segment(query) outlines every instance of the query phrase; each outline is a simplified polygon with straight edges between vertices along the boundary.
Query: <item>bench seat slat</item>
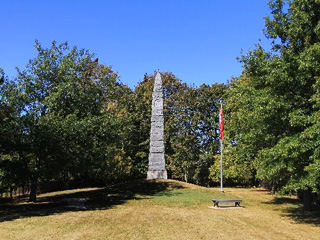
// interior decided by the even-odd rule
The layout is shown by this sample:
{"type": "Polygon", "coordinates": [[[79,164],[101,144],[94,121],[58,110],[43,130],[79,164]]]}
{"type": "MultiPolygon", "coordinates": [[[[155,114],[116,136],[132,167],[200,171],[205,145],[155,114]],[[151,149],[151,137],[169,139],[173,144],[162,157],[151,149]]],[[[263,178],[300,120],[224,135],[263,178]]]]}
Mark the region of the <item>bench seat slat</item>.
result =
{"type": "Polygon", "coordinates": [[[219,207],[219,203],[222,202],[233,202],[235,203],[235,207],[238,207],[236,206],[240,207],[240,202],[242,202],[242,200],[240,199],[212,199],[212,201],[214,205],[214,207],[219,207]]]}
{"type": "Polygon", "coordinates": [[[240,199],[212,199],[212,201],[221,202],[242,202],[242,200],[240,199]]]}

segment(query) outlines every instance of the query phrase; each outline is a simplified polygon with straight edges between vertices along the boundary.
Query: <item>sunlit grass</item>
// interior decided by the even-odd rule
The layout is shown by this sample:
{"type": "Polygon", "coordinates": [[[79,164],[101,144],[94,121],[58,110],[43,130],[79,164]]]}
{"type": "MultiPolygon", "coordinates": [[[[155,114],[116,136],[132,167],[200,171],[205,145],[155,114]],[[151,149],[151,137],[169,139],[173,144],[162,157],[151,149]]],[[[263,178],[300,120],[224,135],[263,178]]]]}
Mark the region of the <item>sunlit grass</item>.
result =
{"type": "Polygon", "coordinates": [[[305,213],[300,210],[301,205],[295,198],[287,197],[276,197],[261,189],[243,188],[226,188],[224,193],[220,193],[218,189],[212,189],[200,187],[193,185],[170,180],[166,181],[138,181],[103,189],[82,189],[41,195],[37,204],[23,202],[18,205],[0,206],[0,239],[247,239],[319,239],[320,233],[320,219],[317,213],[305,213]],[[231,208],[213,209],[211,198],[242,198],[243,208],[231,208]],[[68,207],[65,198],[82,198],[84,197],[90,198],[83,208],[76,208],[68,207]]]}

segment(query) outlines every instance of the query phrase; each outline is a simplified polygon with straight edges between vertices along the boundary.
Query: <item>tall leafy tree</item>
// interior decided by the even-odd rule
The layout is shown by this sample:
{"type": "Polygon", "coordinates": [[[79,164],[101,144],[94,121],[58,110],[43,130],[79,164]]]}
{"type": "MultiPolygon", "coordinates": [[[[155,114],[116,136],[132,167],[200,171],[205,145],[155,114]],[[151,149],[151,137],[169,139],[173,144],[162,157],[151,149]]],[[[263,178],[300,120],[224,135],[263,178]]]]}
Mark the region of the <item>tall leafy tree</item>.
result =
{"type": "Polygon", "coordinates": [[[227,86],[223,84],[212,84],[211,86],[204,84],[196,89],[197,93],[197,98],[193,100],[196,102],[195,124],[196,128],[197,136],[200,146],[200,155],[196,165],[194,180],[197,184],[208,185],[212,180],[209,176],[209,169],[216,161],[215,156],[220,152],[219,135],[219,117],[220,103],[225,97],[227,86]]]}
{"type": "Polygon", "coordinates": [[[242,76],[232,82],[229,101],[232,112],[232,117],[230,121],[229,135],[236,143],[237,155],[241,157],[240,163],[243,167],[249,162],[254,168],[253,172],[257,171],[257,177],[265,181],[275,190],[289,191],[302,189],[306,192],[319,191],[319,185],[310,182],[310,170],[317,160],[314,154],[318,146],[310,142],[306,136],[316,136],[310,133],[317,122],[314,117],[317,107],[317,79],[319,75],[320,3],[315,0],[308,1],[300,0],[285,1],[277,0],[270,1],[271,17],[266,18],[265,33],[268,38],[273,39],[271,52],[267,52],[259,45],[242,58],[244,69],[242,76]]]}
{"type": "MultiPolygon", "coordinates": [[[[21,108],[20,114],[25,134],[25,138],[24,142],[27,146],[27,150],[29,154],[29,171],[31,186],[30,200],[35,201],[38,184],[38,180],[45,177],[45,171],[52,162],[58,163],[57,159],[52,158],[50,151],[54,141],[52,132],[54,132],[53,125],[47,123],[46,118],[53,110],[48,99],[55,95],[55,93],[63,83],[67,83],[70,78],[79,77],[91,62],[92,55],[84,51],[79,51],[75,48],[71,50],[68,56],[64,54],[69,48],[67,43],[58,45],[53,41],[51,48],[47,49],[42,47],[37,40],[35,47],[38,52],[38,56],[34,59],[30,60],[24,71],[18,69],[17,84],[19,93],[18,98],[21,101],[18,103],[21,108]]],[[[63,105],[62,101],[60,104],[63,105]]]]}
{"type": "Polygon", "coordinates": [[[0,192],[10,192],[10,196],[13,197],[13,191],[20,187],[25,188],[27,184],[27,164],[19,153],[23,152],[22,139],[23,135],[20,130],[19,111],[14,102],[11,101],[12,97],[17,95],[17,90],[13,81],[10,81],[5,75],[2,69],[0,69],[0,143],[0,192]]]}
{"type": "Polygon", "coordinates": [[[38,52],[38,56],[30,60],[24,71],[18,69],[17,84],[16,104],[20,107],[20,115],[24,137],[23,141],[28,162],[28,169],[31,186],[30,200],[36,200],[36,193],[39,180],[46,181],[53,179],[65,178],[83,184],[98,182],[102,180],[115,179],[119,176],[128,174],[130,163],[124,162],[127,158],[123,145],[125,136],[120,134],[122,126],[126,126],[124,117],[126,107],[125,96],[129,95],[130,91],[125,85],[119,83],[117,74],[113,72],[110,67],[99,64],[98,59],[94,59],[94,55],[84,49],[70,48],[67,43],[58,44],[53,41],[50,48],[43,48],[37,40],[35,47],[38,52]]]}

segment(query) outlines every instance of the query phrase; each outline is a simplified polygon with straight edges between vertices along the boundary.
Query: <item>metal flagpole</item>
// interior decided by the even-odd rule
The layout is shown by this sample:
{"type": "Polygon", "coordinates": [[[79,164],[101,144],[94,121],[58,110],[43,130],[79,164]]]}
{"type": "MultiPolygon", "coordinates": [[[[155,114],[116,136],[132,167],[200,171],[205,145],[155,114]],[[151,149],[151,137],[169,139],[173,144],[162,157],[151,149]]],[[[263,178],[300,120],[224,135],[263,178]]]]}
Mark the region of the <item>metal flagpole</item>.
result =
{"type": "MultiPolygon", "coordinates": [[[[223,136],[221,139],[221,132],[220,133],[220,146],[221,150],[220,167],[220,192],[224,192],[223,189],[223,136]]],[[[221,123],[223,122],[222,107],[222,101],[220,100],[221,105],[219,117],[220,123],[220,131],[224,131],[223,130],[222,128],[221,130],[221,123]]]]}
{"type": "Polygon", "coordinates": [[[221,155],[220,170],[220,176],[221,174],[220,183],[220,192],[224,192],[223,189],[223,158],[222,154],[223,150],[223,141],[224,140],[220,139],[221,151],[221,155]]]}

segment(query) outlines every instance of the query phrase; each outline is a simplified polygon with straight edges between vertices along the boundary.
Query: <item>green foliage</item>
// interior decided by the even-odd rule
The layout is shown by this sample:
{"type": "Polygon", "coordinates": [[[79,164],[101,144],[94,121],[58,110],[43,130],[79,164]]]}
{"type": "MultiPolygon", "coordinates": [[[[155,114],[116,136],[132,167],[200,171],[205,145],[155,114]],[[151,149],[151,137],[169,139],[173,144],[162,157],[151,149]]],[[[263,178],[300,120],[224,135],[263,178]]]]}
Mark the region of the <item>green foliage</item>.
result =
{"type": "MultiPolygon", "coordinates": [[[[129,144],[131,123],[128,115],[129,107],[128,100],[132,98],[132,93],[130,89],[119,82],[117,74],[112,71],[111,67],[99,64],[98,59],[93,60],[94,55],[87,51],[74,47],[70,49],[67,43],[57,44],[53,41],[50,48],[43,48],[37,40],[35,47],[38,52],[38,56],[30,60],[24,71],[18,70],[18,75],[16,81],[1,87],[1,114],[5,115],[1,123],[4,127],[6,119],[12,118],[11,124],[15,123],[16,129],[12,152],[2,156],[2,178],[9,183],[8,179],[15,184],[30,185],[31,190],[30,199],[35,201],[38,182],[59,181],[67,185],[71,181],[78,185],[103,184],[108,182],[126,178],[132,174],[131,152],[125,150],[125,145],[129,144]],[[15,176],[18,172],[21,173],[20,179],[24,179],[24,183],[19,182],[15,176]],[[20,168],[25,170],[19,172],[20,168]]],[[[6,141],[13,135],[8,132],[6,141]]]]}
{"type": "Polygon", "coordinates": [[[171,138],[170,144],[171,144],[173,151],[171,158],[174,173],[177,178],[203,185],[208,184],[209,168],[214,162],[213,156],[219,151],[219,143],[218,128],[219,122],[218,118],[219,106],[219,100],[223,97],[226,87],[223,85],[215,84],[211,86],[205,85],[200,86],[200,88],[188,87],[179,92],[179,96],[172,108],[174,118],[173,123],[177,130],[175,134],[171,138]]]}
{"type": "MultiPolygon", "coordinates": [[[[226,130],[228,137],[236,151],[232,151],[231,157],[240,168],[246,168],[248,161],[251,171],[251,176],[255,176],[264,181],[275,190],[287,191],[312,188],[315,192],[320,189],[319,182],[318,160],[319,144],[319,87],[318,78],[320,74],[320,50],[319,46],[320,2],[316,1],[292,0],[286,5],[284,1],[278,0],[270,2],[272,17],[266,18],[266,26],[265,33],[268,38],[274,39],[271,52],[266,52],[260,45],[241,58],[244,67],[244,71],[240,78],[233,80],[230,85],[228,100],[228,106],[232,111],[231,119],[226,124],[226,130]]],[[[240,173],[240,177],[245,180],[246,173],[240,173]]]]}
{"type": "Polygon", "coordinates": [[[17,109],[9,100],[12,94],[16,94],[14,87],[14,83],[7,78],[4,73],[2,69],[0,69],[0,137],[1,135],[0,142],[0,193],[5,192],[10,192],[12,197],[12,191],[18,186],[22,186],[25,182],[25,174],[26,166],[24,162],[20,162],[21,159],[17,153],[19,146],[19,139],[21,138],[21,134],[19,131],[19,122],[17,119],[17,109]]]}

